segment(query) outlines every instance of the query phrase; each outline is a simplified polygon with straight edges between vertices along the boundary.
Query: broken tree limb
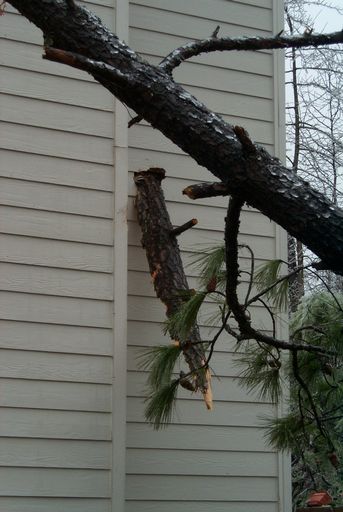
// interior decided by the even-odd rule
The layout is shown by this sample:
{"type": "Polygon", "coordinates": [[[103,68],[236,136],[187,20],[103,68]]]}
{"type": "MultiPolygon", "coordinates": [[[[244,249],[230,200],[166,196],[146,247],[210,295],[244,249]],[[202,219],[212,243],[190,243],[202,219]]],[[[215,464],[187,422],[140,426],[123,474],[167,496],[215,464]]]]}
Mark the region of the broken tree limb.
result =
{"type": "MultiPolygon", "coordinates": [[[[165,176],[165,170],[158,168],[150,168],[149,170],[136,172],[134,178],[137,189],[137,194],[135,200],[138,222],[142,231],[142,245],[145,250],[155,290],[157,297],[166,305],[166,314],[169,318],[178,311],[184,299],[181,292],[188,291],[189,289],[181,258],[180,250],[175,236],[170,236],[173,229],[166,206],[161,184],[165,176]]],[[[206,354],[200,336],[198,327],[196,325],[186,339],[180,339],[178,332],[169,332],[170,336],[179,343],[186,361],[193,376],[196,389],[203,393],[207,407],[210,408],[211,404],[206,401],[210,390],[209,372],[203,371],[206,360],[206,354]]]]}
{"type": "MultiPolygon", "coordinates": [[[[343,211],[285,167],[257,144],[256,151],[248,155],[232,126],[224,122],[222,118],[211,111],[173,80],[165,71],[144,61],[130,48],[102,25],[101,20],[79,4],[72,11],[64,0],[8,0],[12,5],[42,30],[50,44],[59,49],[81,55],[97,63],[93,70],[89,67],[88,71],[120,100],[159,130],[201,165],[205,167],[230,188],[230,193],[244,196],[245,201],[279,224],[313,251],[328,268],[343,275],[343,211]]],[[[307,36],[308,45],[314,44],[313,38],[307,36]]]]}
{"type": "Polygon", "coordinates": [[[188,197],[193,200],[210,197],[225,196],[230,194],[229,188],[224,184],[220,182],[216,182],[212,183],[203,182],[198,184],[191,185],[183,189],[182,193],[188,197]]]}

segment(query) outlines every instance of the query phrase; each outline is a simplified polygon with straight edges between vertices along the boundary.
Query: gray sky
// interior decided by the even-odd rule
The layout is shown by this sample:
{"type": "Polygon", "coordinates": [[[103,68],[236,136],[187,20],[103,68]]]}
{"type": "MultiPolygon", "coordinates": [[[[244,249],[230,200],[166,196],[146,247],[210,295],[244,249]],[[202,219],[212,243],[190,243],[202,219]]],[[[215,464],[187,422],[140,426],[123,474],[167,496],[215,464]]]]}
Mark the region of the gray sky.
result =
{"type": "MultiPolygon", "coordinates": [[[[315,26],[314,28],[316,32],[325,32],[338,31],[343,29],[343,16],[341,16],[334,11],[323,7],[317,7],[313,6],[308,8],[309,13],[315,18],[315,26]]],[[[337,0],[336,4],[339,5],[342,3],[341,7],[343,8],[343,4],[342,0],[337,0]]]]}

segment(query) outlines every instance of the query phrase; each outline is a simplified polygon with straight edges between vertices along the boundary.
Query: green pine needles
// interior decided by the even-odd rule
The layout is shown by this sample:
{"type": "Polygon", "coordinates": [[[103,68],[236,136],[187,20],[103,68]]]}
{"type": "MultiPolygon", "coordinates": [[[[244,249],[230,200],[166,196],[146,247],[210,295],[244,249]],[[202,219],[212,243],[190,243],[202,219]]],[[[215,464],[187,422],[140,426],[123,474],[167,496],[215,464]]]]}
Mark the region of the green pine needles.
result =
{"type": "Polygon", "coordinates": [[[173,379],[172,376],[175,370],[174,369],[181,354],[181,350],[179,344],[173,344],[166,346],[159,346],[146,350],[141,354],[140,359],[139,367],[149,371],[148,383],[148,395],[147,399],[148,404],[145,410],[145,416],[147,420],[153,424],[156,430],[170,423],[175,404],[176,395],[179,383],[179,379],[173,379]]]}
{"type": "Polygon", "coordinates": [[[285,276],[281,276],[281,272],[284,262],[279,259],[268,261],[256,271],[254,278],[254,282],[258,291],[261,292],[268,290],[264,295],[272,304],[277,309],[280,311],[286,311],[288,300],[288,290],[289,280],[285,276]]]}
{"type": "Polygon", "coordinates": [[[206,292],[195,292],[188,300],[183,303],[176,313],[167,320],[165,326],[165,332],[169,332],[172,337],[179,339],[186,339],[192,330],[196,322],[201,307],[206,296],[206,292]]]}
{"type": "Polygon", "coordinates": [[[246,345],[244,353],[236,356],[236,365],[242,368],[239,374],[240,383],[250,391],[258,394],[259,398],[267,402],[277,403],[281,397],[282,393],[283,381],[281,370],[280,354],[275,350],[261,343],[256,346],[246,345]]]}

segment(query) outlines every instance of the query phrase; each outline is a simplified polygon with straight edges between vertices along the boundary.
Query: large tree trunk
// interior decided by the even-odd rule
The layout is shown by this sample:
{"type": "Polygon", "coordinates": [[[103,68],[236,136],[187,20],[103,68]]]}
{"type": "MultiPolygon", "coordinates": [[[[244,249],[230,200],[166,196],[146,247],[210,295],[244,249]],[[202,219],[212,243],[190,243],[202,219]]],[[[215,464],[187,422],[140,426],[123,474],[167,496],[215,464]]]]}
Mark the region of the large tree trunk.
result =
{"type": "Polygon", "coordinates": [[[237,131],[218,116],[210,111],[181,87],[166,72],[145,62],[126,45],[121,42],[102,25],[99,19],[84,8],[62,0],[8,0],[12,5],[42,30],[49,45],[64,50],[70,51],[113,66],[113,71],[105,66],[83,66],[100,82],[118,98],[144,118],[228,186],[230,193],[239,193],[250,204],[279,224],[310,248],[322,261],[325,267],[343,274],[343,212],[305,182],[291,173],[261,147],[245,144],[245,140],[236,135],[237,131]]]}

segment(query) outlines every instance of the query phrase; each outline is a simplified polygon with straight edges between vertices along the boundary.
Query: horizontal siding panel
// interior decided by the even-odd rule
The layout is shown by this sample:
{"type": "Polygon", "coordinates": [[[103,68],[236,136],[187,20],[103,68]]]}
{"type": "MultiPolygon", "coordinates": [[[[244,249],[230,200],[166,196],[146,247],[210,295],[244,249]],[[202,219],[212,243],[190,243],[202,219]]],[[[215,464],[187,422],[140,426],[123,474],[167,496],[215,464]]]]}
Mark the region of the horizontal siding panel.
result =
{"type": "MultiPolygon", "coordinates": [[[[152,8],[130,2],[130,26],[136,28],[159,32],[166,34],[178,35],[187,38],[198,39],[202,39],[209,36],[213,31],[215,27],[214,21],[210,19],[202,18],[195,16],[184,15],[180,13],[152,8]]],[[[221,20],[220,29],[220,36],[238,37],[247,36],[266,35],[266,31],[255,28],[234,25],[221,20]]],[[[272,0],[252,0],[256,5],[263,6],[262,1],[270,7],[272,0]]]]}
{"type": "MultiPolygon", "coordinates": [[[[137,149],[149,150],[174,154],[185,154],[177,146],[170,141],[161,133],[149,126],[143,124],[141,125],[136,125],[129,131],[129,141],[130,147],[137,149]]],[[[203,179],[209,179],[210,174],[207,173],[207,177],[203,179]]],[[[228,99],[227,105],[230,105],[230,99],[228,99]]],[[[269,109],[265,109],[263,117],[268,110],[269,109]]],[[[264,144],[268,150],[269,144],[264,144]]],[[[195,179],[201,179],[200,175],[195,179]]],[[[142,168],[142,163],[138,168],[142,168]]],[[[261,142],[258,139],[257,142],[261,142]]],[[[184,172],[183,168],[181,172],[184,172]]]]}
{"type": "Polygon", "coordinates": [[[129,475],[127,478],[128,498],[140,500],[148,499],[161,500],[195,500],[200,501],[204,500],[211,501],[240,501],[243,495],[246,501],[256,501],[258,495],[272,502],[278,500],[278,488],[276,479],[272,478],[251,477],[247,477],[243,479],[239,477],[212,477],[198,476],[188,477],[187,485],[184,485],[184,480],[183,476],[173,476],[153,475],[137,476],[129,475]]]}
{"type": "Polygon", "coordinates": [[[172,509],[173,512],[209,512],[209,510],[214,510],[215,505],[215,512],[279,512],[278,503],[256,502],[257,501],[251,503],[245,502],[230,501],[220,502],[216,501],[214,506],[213,501],[202,500],[202,502],[190,501],[155,501],[155,502],[147,500],[143,501],[137,500],[128,500],[126,503],[126,507],[125,512],[137,512],[138,509],[141,512],[168,512],[172,509]]]}
{"type": "Polygon", "coordinates": [[[194,425],[171,424],[165,429],[156,431],[150,425],[145,422],[139,423],[129,423],[127,431],[127,447],[132,448],[160,450],[173,450],[177,447],[178,450],[200,450],[219,452],[240,452],[244,451],[253,452],[271,452],[272,450],[265,445],[262,428],[250,428],[246,426],[237,426],[204,425],[198,424],[194,425]]]}
{"type": "Polygon", "coordinates": [[[54,497],[110,497],[110,480],[108,471],[94,470],[60,469],[17,468],[16,468],[0,468],[0,496],[31,496],[54,497]]]}
{"type": "Polygon", "coordinates": [[[88,327],[70,326],[28,322],[23,322],[0,320],[0,330],[1,334],[0,343],[1,348],[38,351],[98,355],[108,356],[112,355],[113,334],[111,329],[88,327]]]}
{"type": "MultiPolygon", "coordinates": [[[[129,296],[128,301],[128,316],[130,320],[148,321],[153,322],[162,323],[166,320],[165,313],[165,308],[161,302],[156,297],[145,297],[129,296]]],[[[217,309],[217,305],[213,304],[208,304],[204,303],[200,316],[199,325],[208,325],[208,316],[213,314],[217,309]]],[[[265,310],[263,307],[251,307],[250,312],[254,322],[267,322],[265,310]]]]}
{"type": "Polygon", "coordinates": [[[167,0],[133,0],[130,4],[136,4],[179,13],[183,13],[194,17],[204,18],[212,20],[227,22],[231,24],[235,24],[267,30],[271,30],[272,24],[272,12],[264,9],[247,5],[237,2],[229,2],[221,0],[213,0],[209,3],[208,0],[197,0],[196,5],[196,17],[194,10],[195,5],[194,2],[185,2],[181,0],[175,0],[171,3],[167,0]]]}
{"type": "MultiPolygon", "coordinates": [[[[167,205],[168,211],[171,218],[172,224],[178,226],[183,224],[189,220],[190,216],[197,218],[199,224],[191,230],[194,232],[199,229],[224,231],[224,219],[227,211],[222,208],[214,207],[211,208],[211,215],[209,215],[208,208],[193,202],[191,205],[180,203],[169,202],[167,205]]],[[[266,217],[252,209],[245,209],[241,215],[240,233],[254,233],[263,236],[273,237],[275,233],[275,225],[266,217]]],[[[134,221],[137,217],[133,202],[130,198],[128,206],[128,219],[134,221]]]]}
{"type": "MultiPolygon", "coordinates": [[[[35,265],[45,267],[57,267],[61,268],[88,271],[84,274],[79,274],[84,277],[91,274],[89,272],[99,272],[108,274],[113,271],[113,251],[111,247],[88,244],[85,251],[85,245],[80,243],[56,240],[35,238],[34,243],[30,237],[5,234],[0,234],[0,261],[10,263],[15,263],[29,265],[35,265]]],[[[111,281],[111,276],[107,275],[100,279],[106,279],[107,287],[111,281]]]]}
{"type": "Polygon", "coordinates": [[[113,300],[113,281],[110,275],[103,273],[61,269],[8,263],[3,263],[0,266],[0,289],[8,291],[71,297],[89,298],[94,299],[109,300],[113,300]]]}
{"type": "MultiPolygon", "coordinates": [[[[196,162],[188,156],[184,154],[175,154],[159,151],[151,151],[148,149],[131,147],[129,153],[129,168],[132,173],[140,169],[147,169],[150,167],[161,167],[165,169],[168,177],[185,178],[196,181],[215,181],[216,178],[205,168],[196,164],[196,162]]],[[[245,126],[245,123],[239,122],[245,126]]]]}
{"type": "MultiPolygon", "coordinates": [[[[213,371],[213,382],[217,381],[217,377],[236,377],[239,373],[239,369],[235,361],[235,353],[219,353],[215,351],[212,356],[211,361],[211,368],[213,371]]],[[[128,348],[128,367],[129,371],[135,371],[139,365],[140,359],[145,352],[144,348],[132,346],[128,348]]],[[[223,382],[224,391],[227,385],[227,393],[231,392],[229,381],[224,379],[223,382]]],[[[185,397],[189,397],[190,395],[186,393],[185,397]]],[[[219,399],[216,394],[216,399],[219,399]]]]}
{"type": "Polygon", "coordinates": [[[112,150],[113,142],[107,139],[83,134],[65,133],[62,131],[52,131],[41,128],[14,124],[10,123],[4,123],[2,128],[1,147],[6,149],[53,156],[91,162],[106,164],[111,164],[113,159],[112,150]]]}
{"type": "Polygon", "coordinates": [[[86,498],[82,499],[74,498],[70,499],[58,498],[48,499],[50,498],[32,498],[26,497],[22,498],[18,497],[0,497],[0,509],[9,512],[65,512],[69,511],[76,512],[111,512],[111,504],[109,499],[102,499],[86,498]]]}
{"type": "Polygon", "coordinates": [[[77,69],[46,60],[42,60],[43,49],[42,47],[43,43],[42,36],[40,44],[29,44],[31,42],[2,39],[1,44],[1,62],[2,66],[29,70],[45,74],[44,73],[52,75],[70,77],[78,80],[81,86],[83,81],[93,81],[90,75],[77,69]]]}
{"type": "Polygon", "coordinates": [[[11,378],[56,381],[85,382],[90,383],[105,383],[110,384],[112,376],[112,358],[108,357],[85,355],[48,353],[41,353],[32,351],[8,350],[2,349],[0,352],[0,375],[4,378],[11,378]]]}
{"type": "Polygon", "coordinates": [[[259,7],[268,9],[272,9],[273,5],[273,0],[239,0],[239,2],[243,4],[256,6],[259,7]]]}
{"type": "MultiPolygon", "coordinates": [[[[243,380],[225,376],[224,372],[217,374],[215,372],[215,367],[213,367],[213,377],[211,383],[213,398],[216,402],[224,402],[255,403],[257,404],[270,402],[270,400],[260,398],[257,389],[248,391],[244,386],[243,380]]],[[[148,372],[128,371],[127,388],[128,396],[138,398],[144,398],[147,394],[147,388],[148,372]]],[[[199,403],[199,408],[203,406],[203,399],[201,394],[190,392],[180,387],[178,391],[178,397],[180,400],[195,401],[199,403]]],[[[186,366],[184,363],[182,367],[186,366]]],[[[212,369],[212,360],[211,367],[212,369]]]]}
{"type": "MultiPolygon", "coordinates": [[[[200,101],[204,103],[209,109],[223,116],[234,116],[244,118],[250,118],[256,120],[271,122],[273,119],[274,114],[272,101],[266,99],[239,95],[212,90],[209,90],[190,86],[186,89],[200,101]]],[[[268,150],[268,145],[265,146],[268,150]]]]}
{"type": "Polygon", "coordinates": [[[23,498],[17,497],[0,498],[0,509],[9,512],[64,512],[68,511],[79,512],[111,512],[111,505],[110,500],[104,499],[85,498],[83,499],[73,498],[69,499],[55,497],[51,499],[47,498],[31,498],[27,497],[23,498]]]}
{"type": "Polygon", "coordinates": [[[202,476],[253,476],[257,475],[265,477],[267,476],[272,477],[277,473],[277,455],[273,453],[243,452],[217,452],[205,450],[200,451],[188,450],[163,450],[129,449],[127,453],[127,470],[128,474],[173,475],[202,476]]]}
{"type": "Polygon", "coordinates": [[[56,76],[42,73],[32,70],[33,68],[29,66],[25,69],[19,69],[3,66],[1,70],[1,82],[2,92],[13,95],[33,98],[39,100],[47,100],[68,105],[73,105],[107,111],[113,111],[114,100],[113,95],[99,84],[95,82],[83,81],[70,77],[56,76]]]}
{"type": "MultiPolygon", "coordinates": [[[[189,252],[195,253],[209,249],[209,248],[223,244],[223,231],[216,231],[196,228],[188,231],[185,236],[178,237],[179,246],[184,253],[189,252]]],[[[239,237],[239,241],[250,246],[254,252],[255,258],[262,260],[275,257],[275,243],[274,239],[271,235],[267,236],[258,235],[253,233],[243,232],[239,237]]],[[[133,247],[141,248],[141,230],[137,223],[133,221],[129,221],[129,244],[133,247]]],[[[192,215],[192,210],[189,211],[188,220],[192,215]]],[[[143,265],[138,265],[139,269],[143,265]]],[[[245,216],[243,212],[242,218],[245,216]]],[[[244,228],[244,225],[239,228],[244,228]]],[[[242,255],[245,254],[242,250],[242,255]]]]}
{"type": "Polygon", "coordinates": [[[7,292],[0,292],[0,318],[6,320],[13,320],[59,324],[112,328],[112,303],[98,300],[80,299],[69,298],[7,292]]]}
{"type": "MultiPolygon", "coordinates": [[[[42,32],[36,27],[31,24],[29,26],[27,20],[23,17],[17,14],[14,9],[6,10],[6,25],[1,33],[2,37],[12,40],[25,41],[39,45],[43,44],[42,32]]],[[[106,2],[101,3],[96,1],[90,2],[82,2],[89,9],[98,16],[99,16],[104,24],[110,28],[114,29],[114,13],[113,4],[105,6],[106,2]]]]}
{"type": "Polygon", "coordinates": [[[73,214],[112,219],[113,215],[113,196],[111,192],[100,191],[42,183],[6,178],[0,178],[0,204],[40,210],[53,211],[73,214]]]}
{"type": "Polygon", "coordinates": [[[77,242],[107,245],[111,246],[113,243],[113,225],[112,220],[95,218],[63,213],[48,212],[7,206],[0,206],[0,232],[15,235],[22,235],[43,238],[47,238],[77,242]]]}
{"type": "Polygon", "coordinates": [[[74,133],[91,135],[113,139],[113,132],[114,128],[113,117],[113,113],[75,106],[69,105],[57,104],[49,100],[44,102],[30,98],[25,98],[18,96],[3,94],[0,97],[1,117],[3,121],[14,123],[40,127],[74,133]]]}
{"type": "MultiPolygon", "coordinates": [[[[149,272],[138,272],[129,270],[128,275],[128,291],[129,295],[140,296],[154,297],[157,296],[152,283],[152,279],[149,272]]],[[[239,293],[238,295],[240,299],[244,302],[248,289],[248,283],[247,276],[244,274],[245,279],[240,281],[240,284],[238,289],[239,293]]],[[[188,284],[190,289],[195,289],[199,288],[199,281],[196,277],[192,277],[188,276],[187,278],[188,284]]],[[[207,296],[204,302],[213,302],[213,297],[207,296]]],[[[258,292],[255,287],[252,289],[251,296],[258,292]]],[[[262,306],[257,301],[256,306],[262,306]]]]}
{"type": "MultiPolygon", "coordinates": [[[[262,427],[261,417],[272,414],[276,412],[276,407],[271,404],[252,403],[226,402],[214,402],[214,407],[212,411],[207,410],[204,403],[201,399],[197,400],[188,399],[190,400],[178,400],[175,413],[172,420],[173,424],[191,425],[222,426],[228,427],[231,426],[242,427],[246,426],[253,427],[262,427]]],[[[135,422],[145,422],[143,412],[146,405],[143,398],[131,397],[128,400],[128,421],[135,422]]],[[[174,438],[174,448],[183,446],[180,440],[174,438]]],[[[133,447],[140,447],[141,445],[134,443],[133,447]]],[[[208,446],[204,445],[203,448],[212,449],[208,446]]],[[[169,433],[169,426],[165,433],[169,433]]],[[[147,447],[143,442],[143,446],[147,447]]],[[[222,449],[225,449],[223,444],[222,449]]]]}
{"type": "Polygon", "coordinates": [[[50,410],[30,409],[9,407],[11,408],[1,408],[0,436],[11,438],[33,438],[86,440],[111,441],[111,429],[112,421],[110,413],[97,412],[93,412],[50,410]]]}
{"type": "Polygon", "coordinates": [[[0,175],[4,177],[44,183],[96,190],[113,191],[113,168],[109,165],[94,164],[78,161],[41,155],[4,150],[0,150],[0,160],[2,163],[0,171],[0,175]]]}
{"type": "MultiPolygon", "coordinates": [[[[130,320],[128,323],[128,345],[135,347],[139,350],[144,350],[145,347],[150,347],[162,344],[170,343],[169,337],[163,334],[163,330],[164,324],[154,322],[130,320]]],[[[234,353],[237,348],[236,345],[236,341],[224,331],[220,336],[216,343],[216,352],[225,354],[230,353],[234,353]]],[[[207,326],[202,326],[200,330],[203,339],[209,339],[214,334],[213,329],[207,326]]]]}
{"type": "MultiPolygon", "coordinates": [[[[205,251],[210,247],[218,247],[217,240],[206,239],[199,237],[203,241],[197,246],[185,246],[185,249],[181,248],[181,254],[187,277],[196,278],[199,274],[199,270],[195,269],[194,262],[201,250],[205,251]]],[[[147,261],[145,260],[146,256],[143,250],[140,246],[133,245],[129,247],[129,269],[134,271],[145,272],[149,272],[147,261]]],[[[241,269],[248,270],[250,271],[250,259],[246,257],[243,257],[239,259],[241,269]]],[[[255,251],[255,262],[256,268],[258,268],[265,263],[267,258],[262,254],[259,258],[255,251]]],[[[248,280],[245,275],[243,282],[248,280]]],[[[270,240],[266,237],[266,243],[270,240]]],[[[223,236],[221,232],[217,232],[223,236]]]]}
{"type": "Polygon", "coordinates": [[[111,409],[111,387],[107,385],[97,384],[88,384],[41,381],[35,381],[15,379],[0,379],[0,386],[1,391],[0,400],[0,407],[9,407],[35,409],[44,409],[98,412],[109,412],[111,409]]]}
{"type": "Polygon", "coordinates": [[[95,469],[109,469],[111,464],[111,446],[109,442],[74,441],[56,440],[20,439],[6,439],[0,439],[0,466],[14,466],[44,468],[64,468],[84,469],[88,468],[95,469]]]}

